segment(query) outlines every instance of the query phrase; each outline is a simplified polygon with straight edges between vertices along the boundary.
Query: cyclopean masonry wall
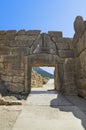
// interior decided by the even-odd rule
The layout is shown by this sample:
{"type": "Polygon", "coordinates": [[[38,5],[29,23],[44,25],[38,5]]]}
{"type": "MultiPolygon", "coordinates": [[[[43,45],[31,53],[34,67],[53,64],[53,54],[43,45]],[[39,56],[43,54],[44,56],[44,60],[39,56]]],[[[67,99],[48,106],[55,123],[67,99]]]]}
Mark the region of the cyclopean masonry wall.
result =
{"type": "Polygon", "coordinates": [[[74,33],[73,44],[74,55],[75,65],[75,79],[78,92],[79,95],[85,97],[86,97],[86,20],[85,22],[81,16],[77,16],[74,23],[75,35],[74,33]]]}
{"type": "Polygon", "coordinates": [[[85,96],[86,92],[85,85],[86,81],[85,78],[86,74],[85,59],[85,47],[86,37],[85,39],[86,31],[86,24],[81,18],[81,21],[78,19],[82,17],[78,17],[75,22],[74,27],[75,25],[75,35],[73,39],[71,38],[65,38],[62,36],[62,32],[54,31],[49,31],[48,34],[44,33],[42,33],[38,30],[24,31],[26,30],[12,31],[0,31],[0,70],[1,80],[4,81],[5,86],[8,91],[16,93],[29,92],[30,92],[31,88],[31,71],[33,66],[54,66],[55,68],[55,89],[60,91],[62,94],[69,95],[77,95],[78,93],[84,96],[85,96]],[[83,26],[84,23],[84,28],[83,26]]]}

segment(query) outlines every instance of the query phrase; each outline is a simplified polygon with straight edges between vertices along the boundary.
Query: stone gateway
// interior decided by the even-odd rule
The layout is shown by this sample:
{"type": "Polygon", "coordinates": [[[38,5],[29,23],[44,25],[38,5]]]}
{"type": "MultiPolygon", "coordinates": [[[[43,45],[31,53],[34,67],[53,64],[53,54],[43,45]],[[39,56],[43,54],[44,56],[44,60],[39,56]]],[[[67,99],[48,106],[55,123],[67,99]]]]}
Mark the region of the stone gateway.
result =
{"type": "Polygon", "coordinates": [[[86,97],[86,23],[81,16],[77,16],[75,20],[74,25],[75,33],[73,38],[65,38],[62,36],[62,32],[54,31],[50,31],[46,34],[47,33],[41,33],[40,30],[31,30],[27,31],[23,30],[15,31],[16,30],[4,31],[0,31],[0,77],[4,84],[6,89],[10,92],[17,93],[28,92],[28,94],[31,90],[31,71],[33,66],[50,66],[55,67],[55,75],[54,73],[55,81],[55,89],[61,92],[62,94],[67,95],[79,95],[85,97],[86,97]]]}

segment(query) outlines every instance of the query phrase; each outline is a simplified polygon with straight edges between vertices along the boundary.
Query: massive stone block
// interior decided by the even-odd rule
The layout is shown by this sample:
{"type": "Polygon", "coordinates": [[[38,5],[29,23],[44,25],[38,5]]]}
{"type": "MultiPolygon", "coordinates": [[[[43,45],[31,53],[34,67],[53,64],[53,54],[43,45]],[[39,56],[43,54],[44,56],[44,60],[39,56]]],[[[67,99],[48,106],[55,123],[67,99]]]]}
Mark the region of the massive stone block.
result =
{"type": "Polygon", "coordinates": [[[9,55],[10,53],[10,49],[7,47],[0,47],[0,55],[9,55]]]}
{"type": "Polygon", "coordinates": [[[62,38],[62,32],[60,31],[48,31],[48,34],[52,37],[62,38]]]}
{"type": "Polygon", "coordinates": [[[73,59],[74,55],[73,50],[58,50],[58,53],[61,58],[71,58],[72,57],[73,59]]]}
{"type": "Polygon", "coordinates": [[[61,42],[63,43],[61,43],[57,42],[56,45],[59,50],[68,50],[69,48],[68,44],[66,43],[61,42]]]}
{"type": "Polygon", "coordinates": [[[40,34],[41,30],[29,30],[25,32],[27,33],[26,34],[30,36],[36,36],[40,34]]]}
{"type": "Polygon", "coordinates": [[[30,53],[30,48],[28,47],[15,47],[11,49],[10,50],[13,55],[22,55],[23,56],[31,54],[30,53]]]}
{"type": "Polygon", "coordinates": [[[24,92],[24,85],[19,83],[15,84],[16,83],[6,82],[5,83],[7,90],[13,93],[20,93],[24,92]]]}
{"type": "Polygon", "coordinates": [[[25,77],[13,76],[12,81],[13,83],[17,83],[24,84],[25,81],[24,78],[25,77]]]}

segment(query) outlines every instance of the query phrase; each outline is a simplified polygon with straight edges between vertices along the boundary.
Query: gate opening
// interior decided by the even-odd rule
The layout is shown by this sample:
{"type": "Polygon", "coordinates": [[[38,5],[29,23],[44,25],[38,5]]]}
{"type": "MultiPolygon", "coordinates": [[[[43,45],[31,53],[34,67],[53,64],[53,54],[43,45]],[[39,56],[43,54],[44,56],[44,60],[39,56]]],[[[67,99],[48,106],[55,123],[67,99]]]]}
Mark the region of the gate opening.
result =
{"type": "Polygon", "coordinates": [[[47,89],[52,90],[58,90],[58,83],[57,79],[58,81],[57,76],[57,69],[56,68],[58,67],[54,66],[32,66],[31,77],[31,89],[34,88],[40,88],[40,89],[44,87],[47,87],[47,89]]]}

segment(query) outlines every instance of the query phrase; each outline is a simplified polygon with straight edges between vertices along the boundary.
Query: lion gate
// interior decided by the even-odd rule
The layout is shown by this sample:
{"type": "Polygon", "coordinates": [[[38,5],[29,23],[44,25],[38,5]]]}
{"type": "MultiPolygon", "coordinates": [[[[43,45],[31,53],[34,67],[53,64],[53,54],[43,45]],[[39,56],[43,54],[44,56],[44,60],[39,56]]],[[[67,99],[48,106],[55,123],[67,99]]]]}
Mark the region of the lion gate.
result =
{"type": "Polygon", "coordinates": [[[8,91],[16,93],[29,92],[30,92],[31,88],[31,68],[34,66],[54,66],[55,68],[55,89],[61,91],[63,94],[70,95],[70,94],[75,95],[77,94],[74,77],[74,56],[72,48],[71,50],[72,39],[68,38],[63,38],[62,33],[63,32],[53,31],[49,31],[48,34],[44,33],[40,33],[40,31],[38,30],[29,31],[21,30],[17,32],[18,31],[13,30],[9,31],[0,31],[0,70],[1,80],[4,81],[5,86],[8,91]]]}

